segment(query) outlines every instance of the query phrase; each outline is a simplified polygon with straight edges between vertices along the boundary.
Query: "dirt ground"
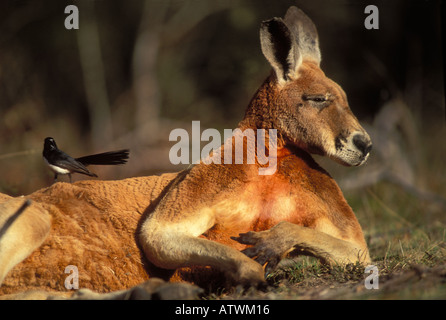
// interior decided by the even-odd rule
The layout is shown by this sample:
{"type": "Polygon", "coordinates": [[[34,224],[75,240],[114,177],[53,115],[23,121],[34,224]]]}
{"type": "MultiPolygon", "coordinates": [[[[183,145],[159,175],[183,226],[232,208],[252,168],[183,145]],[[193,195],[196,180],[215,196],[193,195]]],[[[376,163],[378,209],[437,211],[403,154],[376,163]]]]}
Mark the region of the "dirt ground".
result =
{"type": "Polygon", "coordinates": [[[366,287],[367,278],[372,273],[363,273],[364,268],[356,266],[344,270],[327,268],[307,270],[308,275],[300,275],[304,278],[299,281],[285,274],[286,270],[277,272],[274,279],[269,279],[270,286],[264,291],[249,289],[243,292],[239,287],[233,291],[220,294],[212,294],[205,299],[247,299],[314,300],[365,300],[369,299],[390,300],[413,299],[417,300],[424,299],[446,299],[446,262],[430,267],[423,265],[412,265],[390,273],[384,271],[379,277],[377,285],[366,287]]]}

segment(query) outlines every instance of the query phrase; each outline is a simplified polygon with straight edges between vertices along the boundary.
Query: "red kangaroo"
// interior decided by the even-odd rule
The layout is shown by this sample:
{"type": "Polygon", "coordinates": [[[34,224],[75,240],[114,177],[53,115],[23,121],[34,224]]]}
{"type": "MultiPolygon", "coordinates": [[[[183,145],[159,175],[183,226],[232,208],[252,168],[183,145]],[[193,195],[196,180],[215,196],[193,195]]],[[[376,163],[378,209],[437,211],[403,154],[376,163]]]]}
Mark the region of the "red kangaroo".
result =
{"type": "MultiPolygon", "coordinates": [[[[326,263],[368,263],[370,258],[362,230],[353,212],[333,178],[313,160],[310,153],[324,155],[344,165],[359,166],[367,160],[372,145],[369,137],[349,108],[346,95],[340,86],[325,76],[320,67],[321,56],[316,26],[299,8],[290,7],[284,18],[275,18],[261,23],[260,34],[261,48],[273,71],[254,95],[238,128],[242,131],[276,129],[276,170],[271,174],[259,174],[261,163],[228,164],[224,162],[224,147],[220,149],[221,163],[200,163],[179,173],[112,181],[84,181],[71,184],[58,182],[21,199],[0,195],[0,293],[13,293],[34,289],[68,292],[63,285],[65,267],[70,264],[79,267],[79,286],[101,292],[125,289],[143,282],[152,276],[148,263],[163,269],[177,269],[201,266],[217,270],[238,283],[256,285],[265,282],[264,273],[272,271],[282,258],[291,255],[311,255],[326,263]],[[30,199],[33,203],[7,227],[3,228],[25,200],[30,199]]],[[[257,149],[244,144],[245,152],[257,154],[257,149]]]]}

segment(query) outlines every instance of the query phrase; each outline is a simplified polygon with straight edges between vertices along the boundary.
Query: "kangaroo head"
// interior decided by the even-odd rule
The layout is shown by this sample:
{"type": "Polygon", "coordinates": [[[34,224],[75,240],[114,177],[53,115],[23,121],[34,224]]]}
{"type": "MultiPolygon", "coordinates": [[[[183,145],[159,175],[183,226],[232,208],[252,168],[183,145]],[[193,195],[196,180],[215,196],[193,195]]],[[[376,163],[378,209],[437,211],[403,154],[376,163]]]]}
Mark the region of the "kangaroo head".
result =
{"type": "Polygon", "coordinates": [[[290,7],[284,19],[276,18],[262,22],[260,33],[262,52],[273,68],[273,73],[260,89],[250,106],[245,117],[256,117],[257,126],[266,126],[276,128],[284,144],[290,144],[295,145],[311,153],[325,155],[342,164],[350,166],[357,166],[363,164],[367,159],[372,146],[370,138],[351,111],[348,104],[346,94],[338,84],[326,77],[320,67],[321,58],[316,27],[310,19],[299,9],[295,7],[290,7]],[[261,124],[257,120],[261,118],[261,124]]]}

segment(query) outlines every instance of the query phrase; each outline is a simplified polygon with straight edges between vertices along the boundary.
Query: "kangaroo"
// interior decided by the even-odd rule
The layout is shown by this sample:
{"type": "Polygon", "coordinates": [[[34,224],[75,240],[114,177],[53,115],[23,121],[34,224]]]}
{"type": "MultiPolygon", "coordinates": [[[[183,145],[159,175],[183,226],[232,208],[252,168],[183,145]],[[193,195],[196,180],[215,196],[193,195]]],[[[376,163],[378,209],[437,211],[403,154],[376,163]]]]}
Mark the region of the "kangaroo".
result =
{"type": "MultiPolygon", "coordinates": [[[[338,84],[326,77],[320,67],[321,58],[317,30],[312,21],[298,8],[290,6],[284,18],[275,18],[262,22],[260,30],[261,50],[273,70],[253,97],[238,128],[242,131],[249,129],[254,131],[276,129],[277,137],[273,152],[276,156],[276,170],[271,174],[259,175],[260,162],[235,164],[201,162],[188,169],[175,174],[110,181],[84,181],[71,184],[58,183],[27,196],[33,202],[0,237],[0,294],[35,289],[67,291],[63,288],[63,268],[70,264],[79,266],[81,285],[101,293],[124,289],[142,282],[153,275],[152,270],[191,270],[198,266],[212,268],[238,284],[261,285],[265,280],[265,273],[271,272],[283,258],[292,255],[311,255],[328,264],[369,263],[370,257],[361,227],[334,179],[314,161],[310,154],[324,155],[345,166],[360,166],[367,160],[372,146],[371,140],[349,108],[345,92],[338,84]]],[[[19,209],[23,199],[0,195],[0,227],[19,209]]],[[[243,141],[245,151],[259,156],[257,148],[249,150],[243,141]]],[[[223,147],[216,154],[223,159],[225,151],[223,147]]]]}

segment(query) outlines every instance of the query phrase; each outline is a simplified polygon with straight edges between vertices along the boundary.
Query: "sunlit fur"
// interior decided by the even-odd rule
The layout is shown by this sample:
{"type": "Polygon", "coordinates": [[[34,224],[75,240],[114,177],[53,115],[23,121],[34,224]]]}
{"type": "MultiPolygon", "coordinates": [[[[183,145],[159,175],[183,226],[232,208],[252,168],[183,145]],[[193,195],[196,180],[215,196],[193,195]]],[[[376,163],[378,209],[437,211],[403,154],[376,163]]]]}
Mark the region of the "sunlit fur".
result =
{"type": "MultiPolygon", "coordinates": [[[[0,293],[4,294],[35,290],[71,295],[64,285],[66,267],[73,264],[79,268],[79,285],[101,293],[131,288],[153,276],[173,280],[191,280],[207,287],[222,275],[232,283],[254,285],[264,282],[264,267],[251,258],[257,258],[268,269],[287,255],[305,254],[314,256],[323,262],[341,264],[353,262],[368,263],[370,258],[361,227],[334,179],[312,159],[311,153],[325,155],[344,165],[360,165],[366,160],[371,146],[370,139],[350,110],[345,93],[340,86],[325,76],[319,66],[320,56],[316,30],[310,19],[299,9],[291,6],[284,20],[276,18],[263,23],[261,31],[262,50],[274,70],[254,95],[238,128],[243,129],[277,129],[277,168],[272,175],[259,175],[260,164],[199,164],[179,173],[112,181],[84,181],[71,184],[57,183],[27,196],[33,203],[0,238],[0,293]],[[291,49],[278,57],[274,46],[284,39],[288,42],[282,47],[291,49]],[[303,36],[310,42],[303,45],[293,38],[303,36]],[[249,248],[244,254],[238,250],[249,248]],[[281,28],[267,27],[276,24],[281,28]]],[[[13,198],[0,194],[0,228],[25,198],[13,198]]],[[[224,157],[223,148],[219,154],[224,157]]]]}

